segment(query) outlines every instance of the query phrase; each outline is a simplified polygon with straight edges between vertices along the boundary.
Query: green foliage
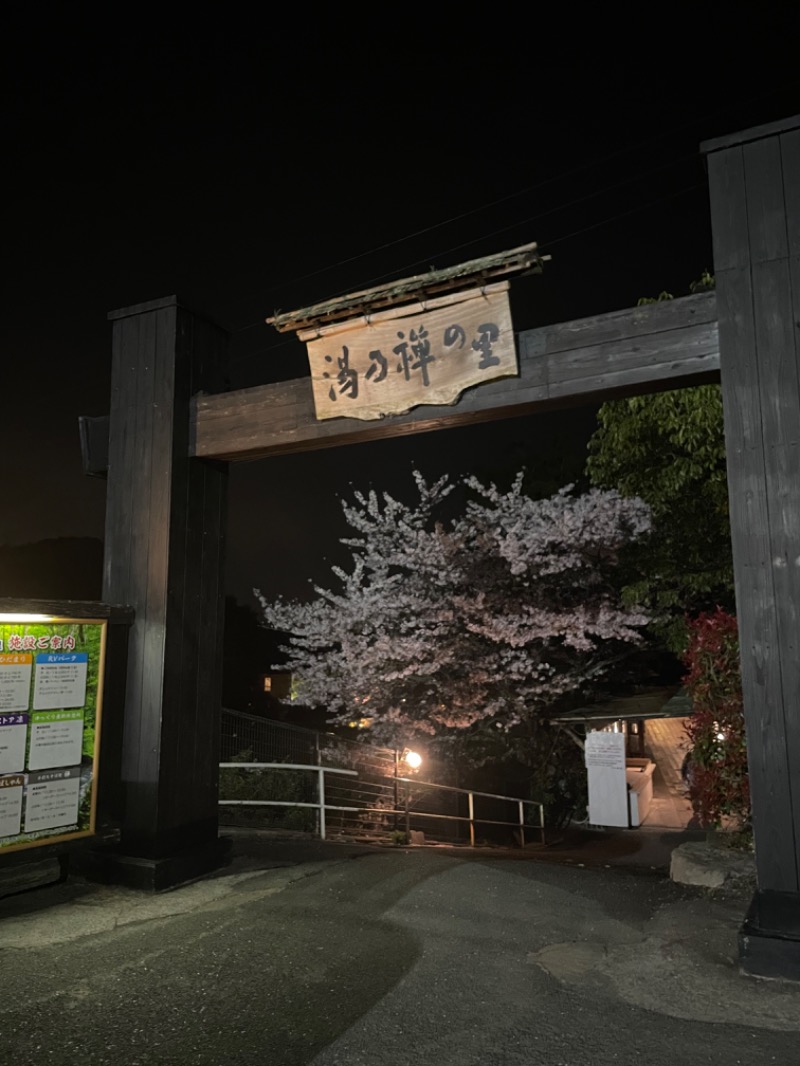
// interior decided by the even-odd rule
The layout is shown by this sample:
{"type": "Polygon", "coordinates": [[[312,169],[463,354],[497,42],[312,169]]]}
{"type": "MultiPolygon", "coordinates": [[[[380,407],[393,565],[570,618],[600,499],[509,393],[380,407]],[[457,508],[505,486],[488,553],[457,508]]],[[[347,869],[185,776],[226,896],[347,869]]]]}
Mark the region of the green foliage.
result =
{"type": "Polygon", "coordinates": [[[573,740],[559,730],[552,735],[550,749],[542,759],[542,748],[539,749],[539,758],[533,768],[531,798],[538,798],[544,805],[545,825],[551,828],[560,828],[568,824],[573,817],[584,813],[588,804],[588,784],[583,754],[573,740]]]}
{"type": "Polygon", "coordinates": [[[684,659],[688,671],[684,682],[692,700],[693,711],[686,730],[693,744],[689,762],[689,786],[693,809],[704,826],[719,828],[725,821],[734,830],[748,832],[751,820],[750,797],[740,667],[738,631],[735,617],[717,608],[713,613],[704,614],[689,624],[689,644],[684,659]]]}
{"type": "MultiPolygon", "coordinates": [[[[582,816],[588,803],[587,776],[582,752],[566,733],[544,722],[526,723],[507,733],[484,731],[462,737],[450,747],[450,757],[456,764],[469,768],[471,775],[477,770],[484,771],[480,789],[498,793],[510,792],[543,804],[545,823],[549,828],[559,828],[567,824],[576,815],[582,816]]],[[[532,809],[526,808],[526,818],[533,817],[532,809]]]]}
{"type": "Polygon", "coordinates": [[[697,280],[693,281],[689,286],[691,294],[695,294],[715,290],[715,277],[706,269],[697,280]]]}
{"type": "Polygon", "coordinates": [[[663,291],[656,297],[641,297],[637,302],[637,306],[644,306],[674,299],[673,294],[663,291]]]}
{"type": "MultiPolygon", "coordinates": [[[[278,825],[285,829],[309,832],[315,831],[316,811],[310,808],[295,808],[290,805],[296,802],[315,802],[316,798],[313,776],[309,771],[295,770],[222,768],[220,772],[220,798],[228,800],[285,802],[287,806],[252,807],[251,811],[258,811],[260,824],[278,825]]],[[[231,761],[254,762],[251,751],[242,751],[231,761]]]]}
{"type": "MultiPolygon", "coordinates": [[[[708,270],[704,270],[699,279],[692,282],[689,287],[691,295],[709,291],[715,290],[715,278],[708,270]]],[[[674,299],[673,294],[663,290],[657,297],[641,297],[637,302],[637,306],[644,306],[674,299]]]]}
{"type": "Polygon", "coordinates": [[[93,758],[95,753],[96,729],[92,726],[84,726],[82,745],[82,754],[93,758]]]}
{"type": "MultiPolygon", "coordinates": [[[[652,628],[668,647],[681,652],[686,644],[685,615],[694,615],[719,605],[733,609],[734,603],[722,403],[720,386],[709,385],[609,402],[598,411],[598,429],[590,440],[587,473],[593,485],[644,499],[652,509],[653,532],[625,552],[621,568],[624,602],[644,606],[657,618],[652,628]]],[[[714,289],[714,278],[707,271],[690,287],[693,293],[714,289]]],[[[640,305],[673,298],[666,291],[655,298],[642,298],[640,305]]]]}
{"type": "Polygon", "coordinates": [[[86,790],[86,792],[81,801],[78,814],[78,830],[88,830],[90,827],[91,818],[92,788],[86,790]]]}

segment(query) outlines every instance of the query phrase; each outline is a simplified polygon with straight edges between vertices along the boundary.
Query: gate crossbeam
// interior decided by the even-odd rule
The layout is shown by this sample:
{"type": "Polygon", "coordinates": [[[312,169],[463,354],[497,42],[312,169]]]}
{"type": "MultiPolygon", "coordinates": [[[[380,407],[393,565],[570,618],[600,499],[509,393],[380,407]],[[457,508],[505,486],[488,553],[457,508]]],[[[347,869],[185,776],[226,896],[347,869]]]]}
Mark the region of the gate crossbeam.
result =
{"type": "Polygon", "coordinates": [[[191,414],[191,454],[199,458],[228,460],[254,459],[437,430],[551,409],[599,403],[612,398],[716,381],[719,377],[719,352],[715,293],[710,292],[526,331],[519,335],[520,376],[500,379],[465,392],[454,406],[421,406],[408,413],[370,422],[349,418],[316,421],[310,377],[219,394],[194,396],[191,414]]]}

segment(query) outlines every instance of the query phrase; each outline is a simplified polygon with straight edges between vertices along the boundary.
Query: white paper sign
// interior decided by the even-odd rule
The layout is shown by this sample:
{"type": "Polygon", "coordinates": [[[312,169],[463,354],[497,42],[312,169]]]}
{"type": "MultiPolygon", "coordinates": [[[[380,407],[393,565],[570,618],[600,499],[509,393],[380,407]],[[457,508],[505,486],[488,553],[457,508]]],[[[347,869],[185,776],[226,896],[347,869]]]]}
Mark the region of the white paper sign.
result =
{"type": "Polygon", "coordinates": [[[624,734],[601,731],[592,731],[587,734],[585,744],[585,763],[586,767],[595,766],[601,766],[616,769],[625,770],[625,750],[626,746],[624,734]]]}
{"type": "Polygon", "coordinates": [[[82,710],[35,712],[32,717],[30,750],[28,764],[29,769],[38,770],[57,767],[73,766],[81,762],[84,723],[82,710]]]}
{"type": "Polygon", "coordinates": [[[88,662],[88,654],[84,652],[69,652],[67,653],[44,653],[36,656],[36,667],[33,706],[34,710],[43,710],[82,707],[86,699],[86,693],[88,662]]]}
{"type": "Polygon", "coordinates": [[[22,774],[0,777],[0,838],[20,834],[24,778],[22,774]]]}
{"type": "Polygon", "coordinates": [[[32,654],[26,653],[0,654],[0,713],[14,711],[27,711],[30,703],[30,688],[32,669],[32,654]]]}
{"type": "Polygon", "coordinates": [[[589,807],[589,819],[592,824],[606,826],[629,826],[628,794],[625,769],[625,734],[591,730],[587,735],[585,745],[589,807]]]}
{"type": "Polygon", "coordinates": [[[29,717],[27,714],[0,714],[0,774],[13,773],[24,769],[29,717]]]}
{"type": "Polygon", "coordinates": [[[77,823],[79,802],[80,778],[80,766],[68,769],[52,770],[28,774],[24,832],[32,832],[61,827],[77,823]]]}

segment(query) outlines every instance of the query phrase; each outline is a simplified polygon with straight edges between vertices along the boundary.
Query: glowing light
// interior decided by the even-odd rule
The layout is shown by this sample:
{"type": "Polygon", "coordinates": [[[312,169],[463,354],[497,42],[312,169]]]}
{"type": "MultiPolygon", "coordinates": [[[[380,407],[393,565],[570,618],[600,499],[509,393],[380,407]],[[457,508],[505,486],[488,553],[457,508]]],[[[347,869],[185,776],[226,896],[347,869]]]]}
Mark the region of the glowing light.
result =
{"type": "Polygon", "coordinates": [[[403,755],[404,760],[410,769],[415,770],[419,769],[422,763],[422,757],[419,753],[409,750],[407,750],[403,755]]]}
{"type": "Polygon", "coordinates": [[[54,616],[45,614],[27,613],[2,613],[0,616],[0,624],[13,623],[25,623],[50,622],[54,620],[54,616]]]}

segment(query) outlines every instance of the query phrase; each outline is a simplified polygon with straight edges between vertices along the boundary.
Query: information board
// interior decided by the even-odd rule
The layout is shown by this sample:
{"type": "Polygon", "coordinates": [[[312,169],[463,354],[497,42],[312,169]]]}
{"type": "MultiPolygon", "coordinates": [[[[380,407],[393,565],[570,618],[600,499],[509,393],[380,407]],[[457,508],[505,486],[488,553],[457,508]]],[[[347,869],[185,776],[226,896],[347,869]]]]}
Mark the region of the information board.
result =
{"type": "Polygon", "coordinates": [[[95,831],[96,790],[102,702],[102,687],[107,621],[33,615],[0,615],[0,851],[31,847],[89,835],[95,831]]]}

